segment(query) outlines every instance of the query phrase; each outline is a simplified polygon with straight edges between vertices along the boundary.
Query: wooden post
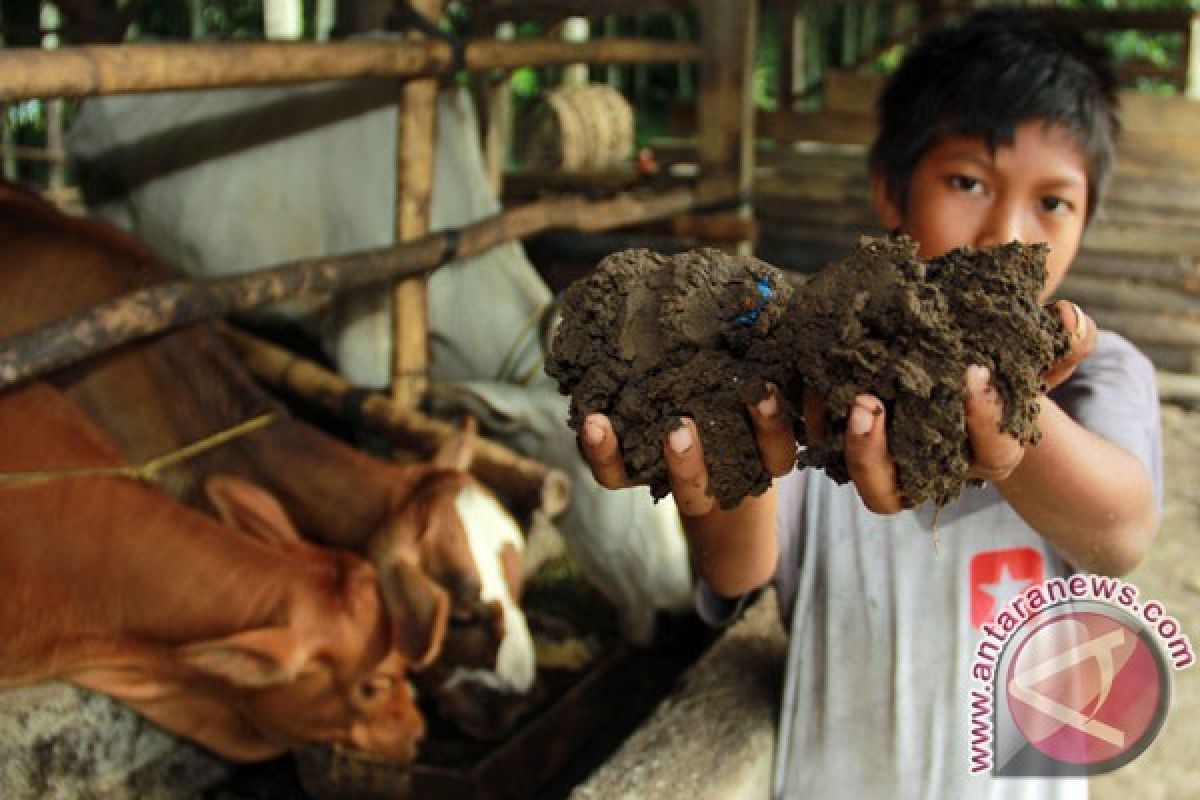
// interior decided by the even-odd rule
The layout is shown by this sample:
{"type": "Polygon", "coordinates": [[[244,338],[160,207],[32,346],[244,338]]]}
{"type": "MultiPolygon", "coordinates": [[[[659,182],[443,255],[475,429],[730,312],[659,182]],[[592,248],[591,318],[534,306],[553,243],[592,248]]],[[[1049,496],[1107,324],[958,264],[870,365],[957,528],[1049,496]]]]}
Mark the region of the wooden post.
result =
{"type": "MultiPolygon", "coordinates": [[[[623,85],[621,67],[615,64],[609,64],[605,66],[606,82],[611,86],[619,90],[623,90],[623,85]]],[[[604,38],[614,38],[620,36],[620,19],[615,15],[608,15],[604,21],[604,38]]]]}
{"type": "MultiPolygon", "coordinates": [[[[579,43],[587,41],[590,37],[590,23],[586,17],[568,17],[562,25],[562,37],[564,41],[579,43]]],[[[565,86],[580,87],[589,84],[589,65],[585,63],[568,64],[563,69],[561,85],[565,86]]]]}
{"type": "MultiPolygon", "coordinates": [[[[503,197],[504,172],[508,155],[512,124],[512,71],[504,70],[493,76],[486,75],[482,78],[485,83],[484,97],[487,105],[486,128],[484,135],[484,160],[490,186],[496,197],[503,197]]],[[[516,35],[515,25],[511,22],[502,22],[496,28],[495,35],[497,39],[512,40],[516,35]]]]}
{"type": "Polygon", "coordinates": [[[841,11],[841,49],[840,66],[847,67],[855,65],[859,56],[858,47],[859,38],[858,31],[861,7],[855,3],[842,4],[841,11]]]}
{"type": "Polygon", "coordinates": [[[778,95],[780,112],[792,111],[792,101],[796,94],[799,83],[796,69],[797,55],[803,51],[802,44],[798,43],[795,37],[794,23],[797,18],[796,0],[773,0],[776,18],[776,34],[778,38],[780,55],[778,95]]]}
{"type": "MultiPolygon", "coordinates": [[[[697,152],[701,178],[696,189],[700,204],[728,200],[740,195],[747,200],[753,178],[754,112],[751,85],[757,25],[758,0],[732,4],[723,0],[699,0],[697,4],[701,23],[700,92],[698,100],[697,152]]],[[[742,241],[735,246],[737,252],[747,254],[752,250],[752,241],[742,241]]],[[[751,217],[750,202],[742,202],[738,208],[739,217],[751,217]]]]}
{"type": "MultiPolygon", "coordinates": [[[[420,238],[428,232],[433,175],[437,94],[437,79],[411,80],[404,85],[397,115],[397,173],[395,242],[401,242],[420,238]]],[[[414,408],[419,405],[428,385],[428,340],[427,278],[422,276],[397,283],[393,296],[394,338],[392,398],[402,408],[414,408]]],[[[443,0],[416,0],[411,5],[416,11],[435,21],[440,18],[443,0]]]]}
{"type": "Polygon", "coordinates": [[[1200,14],[1193,14],[1189,23],[1189,28],[1185,36],[1185,55],[1187,67],[1186,94],[1189,98],[1200,99],[1200,14]]]}
{"type": "Polygon", "coordinates": [[[860,66],[867,66],[881,38],[879,34],[880,6],[878,2],[867,2],[862,9],[862,17],[860,21],[860,26],[858,46],[858,62],[860,66]]]}
{"type": "Polygon", "coordinates": [[[264,32],[266,38],[273,41],[288,40],[300,40],[303,36],[303,4],[298,0],[263,0],[262,9],[264,32]]]}
{"type": "Polygon", "coordinates": [[[317,41],[324,42],[329,40],[336,21],[336,11],[335,0],[316,0],[314,15],[314,36],[317,41]]]}
{"type": "Polygon", "coordinates": [[[207,26],[204,14],[203,3],[199,0],[188,0],[188,6],[192,41],[199,41],[207,38],[207,26]]]}
{"type": "MultiPolygon", "coordinates": [[[[62,155],[64,151],[64,101],[60,98],[51,98],[43,101],[43,111],[45,115],[46,137],[45,141],[47,154],[54,154],[49,160],[49,173],[46,186],[51,196],[60,197],[66,182],[65,164],[62,155]]],[[[41,21],[45,30],[56,31],[60,29],[62,22],[61,15],[56,6],[49,3],[42,3],[42,16],[41,21]]],[[[42,38],[42,47],[47,50],[53,50],[59,47],[61,41],[58,33],[46,33],[42,38]]]]}
{"type": "MultiPolygon", "coordinates": [[[[16,158],[12,151],[15,146],[15,137],[9,119],[9,105],[0,103],[0,174],[5,179],[11,181],[17,181],[17,165],[16,158]]],[[[2,3],[0,3],[0,49],[7,45],[7,40],[3,32],[3,24],[6,18],[2,3]]]]}

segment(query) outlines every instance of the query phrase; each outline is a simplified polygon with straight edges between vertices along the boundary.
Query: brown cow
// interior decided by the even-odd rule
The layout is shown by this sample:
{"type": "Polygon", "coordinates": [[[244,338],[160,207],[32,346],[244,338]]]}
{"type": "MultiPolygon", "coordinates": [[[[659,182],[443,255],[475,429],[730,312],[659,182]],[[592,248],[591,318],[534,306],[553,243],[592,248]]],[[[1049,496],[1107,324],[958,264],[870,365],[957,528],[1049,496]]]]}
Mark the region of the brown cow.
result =
{"type": "MultiPolygon", "coordinates": [[[[277,421],[164,471],[161,483],[166,490],[190,506],[213,511],[213,502],[205,493],[205,477],[216,474],[237,475],[272,492],[307,539],[373,556],[390,603],[409,604],[434,601],[410,596],[404,578],[414,559],[448,596],[453,618],[445,648],[457,661],[431,674],[431,694],[441,698],[446,682],[440,675],[449,670],[452,682],[474,683],[496,691],[520,693],[531,688],[535,673],[533,642],[518,604],[521,537],[499,503],[461,471],[466,454],[451,457],[455,464],[392,465],[367,456],[299,420],[293,419],[254,382],[212,325],[195,325],[116,350],[46,377],[79,404],[115,440],[129,463],[142,463],[193,444],[273,411],[277,421]],[[430,483],[430,474],[452,468],[453,476],[430,483]],[[416,488],[425,485],[420,506],[411,506],[416,488]]],[[[40,198],[10,185],[0,184],[0,337],[92,306],[115,295],[171,278],[167,270],[129,235],[94,221],[66,217],[40,198]]],[[[479,729],[478,713],[467,713],[469,727],[479,729]]]]}
{"type": "MultiPolygon", "coordinates": [[[[160,490],[134,479],[101,474],[63,475],[63,469],[110,468],[123,463],[115,446],[70,399],[46,384],[37,383],[0,394],[0,580],[6,592],[0,611],[0,686],[7,687],[60,678],[114,696],[168,729],[233,760],[263,759],[305,742],[334,743],[390,760],[411,761],[424,726],[406,683],[406,666],[430,658],[446,628],[445,609],[427,605],[385,610],[374,568],[359,556],[301,541],[279,504],[266,492],[239,478],[211,477],[207,488],[226,524],[185,506],[160,490]],[[49,472],[28,482],[14,481],[14,473],[49,472]],[[414,644],[407,653],[393,647],[393,640],[414,644]],[[392,622],[404,635],[394,638],[392,622]]],[[[409,578],[413,596],[423,576],[417,570],[409,578]]]]}

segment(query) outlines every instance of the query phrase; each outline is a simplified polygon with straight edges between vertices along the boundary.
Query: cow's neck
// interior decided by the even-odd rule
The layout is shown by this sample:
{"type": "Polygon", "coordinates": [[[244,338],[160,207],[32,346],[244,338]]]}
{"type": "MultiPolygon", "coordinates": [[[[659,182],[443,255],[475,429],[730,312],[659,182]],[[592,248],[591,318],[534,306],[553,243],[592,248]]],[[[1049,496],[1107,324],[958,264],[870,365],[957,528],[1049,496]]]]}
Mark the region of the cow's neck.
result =
{"type": "MultiPolygon", "coordinates": [[[[304,626],[313,613],[312,598],[328,598],[343,587],[337,557],[320,559],[260,541],[179,504],[148,487],[123,479],[106,478],[54,482],[18,491],[38,493],[21,501],[22,509],[71,508],[73,517],[92,519],[96,522],[86,530],[57,530],[54,548],[27,543],[5,560],[23,573],[18,584],[33,587],[28,595],[0,605],[0,623],[11,646],[4,649],[53,674],[108,654],[168,652],[179,643],[205,640],[265,626],[304,626]]],[[[0,669],[6,680],[22,677],[21,664],[6,663],[0,669]]],[[[0,512],[0,528],[12,529],[21,522],[0,512]]]]}
{"type": "Polygon", "coordinates": [[[192,507],[211,510],[203,491],[203,476],[225,473],[247,477],[277,495],[302,533],[321,542],[362,552],[367,540],[387,514],[395,492],[409,483],[407,469],[379,463],[305,423],[294,421],[249,376],[212,326],[195,326],[79,369],[62,385],[118,443],[127,459],[137,464],[187,446],[273,410],[280,416],[270,425],[166,471],[163,488],[192,507]],[[113,403],[127,403],[139,409],[139,414],[114,413],[113,403]]]}

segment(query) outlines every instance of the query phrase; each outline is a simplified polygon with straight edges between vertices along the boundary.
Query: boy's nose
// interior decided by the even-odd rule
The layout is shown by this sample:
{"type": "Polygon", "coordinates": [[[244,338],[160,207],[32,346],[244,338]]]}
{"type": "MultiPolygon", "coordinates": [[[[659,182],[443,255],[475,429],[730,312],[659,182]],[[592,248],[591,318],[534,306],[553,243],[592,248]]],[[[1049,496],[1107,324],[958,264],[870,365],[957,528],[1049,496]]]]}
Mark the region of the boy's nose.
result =
{"type": "Polygon", "coordinates": [[[978,234],[975,246],[981,249],[1009,243],[1013,241],[1024,241],[1022,222],[1022,216],[1018,207],[1014,204],[998,199],[991,207],[978,234]]]}

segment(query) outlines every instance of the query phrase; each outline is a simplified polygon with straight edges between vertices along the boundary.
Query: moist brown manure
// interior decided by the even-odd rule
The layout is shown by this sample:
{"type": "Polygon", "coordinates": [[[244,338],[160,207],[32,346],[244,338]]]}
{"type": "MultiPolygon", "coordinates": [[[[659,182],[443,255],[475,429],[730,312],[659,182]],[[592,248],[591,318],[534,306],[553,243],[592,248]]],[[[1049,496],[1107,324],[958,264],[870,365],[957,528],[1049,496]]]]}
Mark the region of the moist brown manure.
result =
{"type": "Polygon", "coordinates": [[[612,254],[563,294],[563,316],[546,368],[572,400],[569,423],[578,431],[586,412],[601,412],[611,417],[630,479],[649,484],[656,498],[670,491],[661,451],[664,437],[684,414],[696,419],[710,475],[710,491],[725,509],[770,483],[759,457],[746,405],[762,398],[767,380],[778,385],[795,415],[805,390],[827,399],[827,410],[817,435],[823,442],[800,451],[798,465],[823,468],[838,482],[849,480],[843,451],[848,411],[857,393],[871,392],[886,404],[888,448],[896,462],[899,487],[907,503],[948,502],[961,492],[972,455],[964,426],[964,375],[971,363],[987,367],[1006,408],[1000,427],[1023,443],[1037,442],[1037,398],[1045,370],[1070,347],[1058,317],[1036,303],[1045,281],[1045,246],[1012,244],[986,250],[962,248],[923,263],[912,240],[899,236],[882,239],[863,238],[853,254],[818,274],[794,293],[781,271],[761,261],[706,249],[669,257],[639,249],[612,254]]]}

